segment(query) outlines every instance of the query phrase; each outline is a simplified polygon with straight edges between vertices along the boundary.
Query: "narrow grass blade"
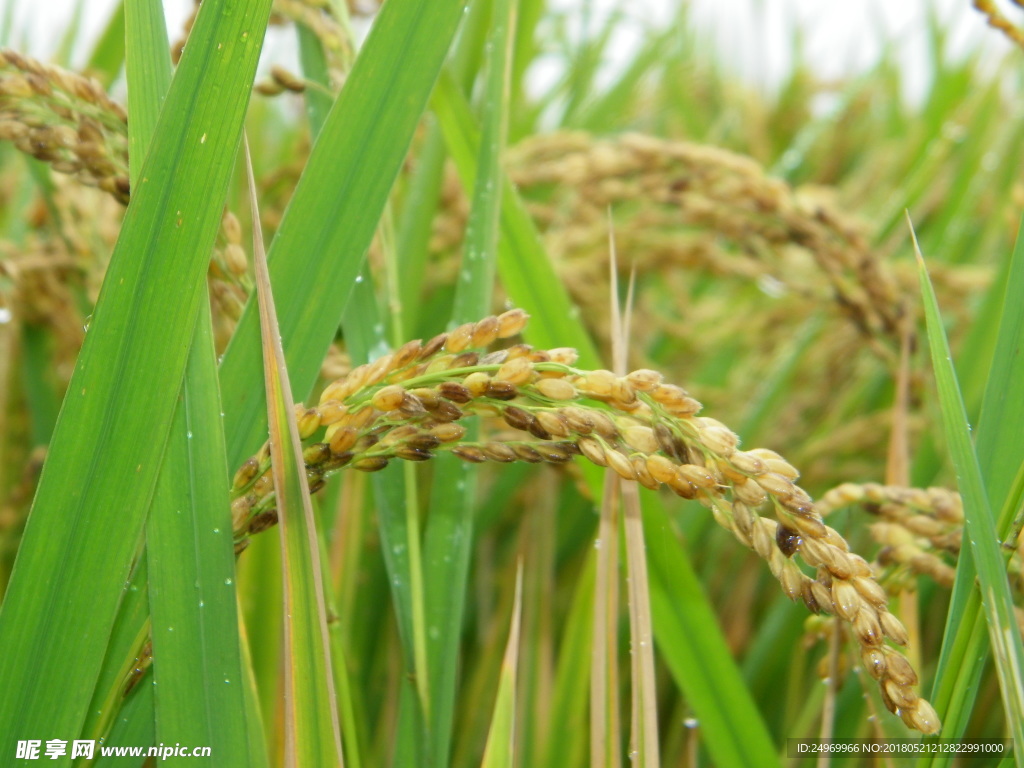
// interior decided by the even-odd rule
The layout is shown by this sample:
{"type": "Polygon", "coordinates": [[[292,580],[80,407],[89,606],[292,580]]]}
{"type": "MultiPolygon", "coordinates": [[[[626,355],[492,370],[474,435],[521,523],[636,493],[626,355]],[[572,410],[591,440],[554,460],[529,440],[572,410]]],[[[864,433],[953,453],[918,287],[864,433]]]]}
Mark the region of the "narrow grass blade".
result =
{"type": "Polygon", "coordinates": [[[483,125],[478,149],[471,215],[468,223],[463,260],[457,283],[452,322],[458,324],[482,317],[490,310],[497,257],[502,190],[500,163],[506,140],[513,40],[514,40],[517,0],[496,0],[488,48],[491,54],[488,58],[483,105],[483,125]]]}
{"type": "Polygon", "coordinates": [[[153,492],[200,302],[205,295],[203,276],[219,220],[269,11],[269,2],[238,4],[212,0],[203,5],[170,90],[140,181],[135,189],[58,422],[0,618],[0,678],[10,687],[0,703],[0,732],[13,738],[49,738],[48,734],[76,734],[81,727],[153,492]]]}
{"type": "Polygon", "coordinates": [[[284,651],[285,697],[285,763],[289,766],[343,766],[343,761],[319,551],[301,444],[263,245],[249,150],[245,145],[254,232],[254,259],[261,332],[264,350],[264,366],[273,476],[283,558],[285,631],[284,651]]]}
{"type": "Polygon", "coordinates": [[[702,587],[678,543],[668,517],[655,496],[643,498],[645,538],[648,544],[651,596],[656,642],[671,674],[693,708],[698,720],[702,739],[715,765],[760,768],[779,764],[776,749],[742,677],[728,650],[728,645],[702,587]]]}
{"type": "MultiPolygon", "coordinates": [[[[1000,510],[996,526],[1000,539],[1007,539],[1020,502],[1013,488],[1021,467],[1014,467],[1024,452],[1017,426],[1020,422],[1021,394],[1018,390],[1024,374],[1024,361],[1018,351],[1024,332],[1024,318],[1017,298],[1024,289],[1024,239],[1019,232],[1016,246],[998,284],[991,289],[985,305],[995,304],[999,309],[982,311],[975,322],[984,326],[973,331],[966,352],[984,345],[995,349],[985,385],[985,391],[977,433],[977,452],[991,508],[1000,510]],[[993,292],[997,286],[1004,295],[1000,300],[993,292]]],[[[932,693],[933,704],[943,716],[943,735],[957,736],[966,732],[978,691],[978,686],[987,658],[988,637],[981,629],[981,599],[975,587],[977,569],[972,549],[965,548],[959,557],[944,637],[932,693]]],[[[942,756],[936,756],[928,764],[947,765],[950,761],[942,756]]]]}
{"type": "Polygon", "coordinates": [[[209,305],[204,305],[197,324],[183,391],[147,528],[147,538],[156,712],[156,739],[163,744],[187,743],[211,746],[211,756],[197,764],[194,758],[172,757],[168,764],[248,765],[248,744],[235,593],[235,569],[228,481],[209,305]]]}
{"type": "Polygon", "coordinates": [[[495,705],[482,763],[482,768],[512,768],[515,764],[515,724],[517,676],[519,653],[519,642],[522,600],[522,563],[520,562],[516,574],[516,583],[512,619],[501,671],[495,705]]]}
{"type": "MultiPolygon", "coordinates": [[[[1024,742],[1024,650],[1007,579],[1005,560],[999,549],[999,538],[976,453],[971,441],[970,428],[957,380],[937,301],[915,238],[914,242],[928,327],[929,342],[947,439],[957,471],[959,488],[964,502],[965,528],[977,572],[979,591],[1006,713],[1008,730],[1019,744],[1024,742]]],[[[957,617],[952,615],[946,633],[956,632],[957,617]]]]}
{"type": "Polygon", "coordinates": [[[623,486],[624,524],[627,554],[629,606],[631,634],[632,742],[630,753],[636,765],[646,768],[656,768],[660,765],[658,733],[657,702],[655,683],[654,640],[646,550],[642,525],[641,503],[638,487],[634,482],[623,486]]]}
{"type": "Polygon", "coordinates": [[[526,511],[521,533],[524,570],[522,624],[518,668],[516,759],[519,765],[540,766],[545,744],[554,724],[558,723],[558,731],[563,734],[567,727],[551,715],[554,696],[554,656],[557,645],[556,625],[561,625],[560,617],[556,617],[556,556],[560,476],[552,472],[544,472],[538,480],[537,504],[526,511]]]}
{"type": "MultiPolygon", "coordinates": [[[[156,740],[163,744],[187,743],[208,745],[218,764],[241,765],[248,763],[248,744],[234,582],[235,572],[228,481],[219,392],[209,303],[202,302],[177,406],[147,527],[148,598],[155,629],[151,640],[154,665],[156,740]]],[[[169,47],[160,3],[130,0],[121,24],[128,29],[130,57],[126,67],[135,109],[129,133],[137,150],[131,171],[133,182],[137,181],[171,77],[169,47]]],[[[173,765],[191,759],[172,756],[173,765]]]]}
{"type": "MultiPolygon", "coordinates": [[[[987,327],[972,329],[972,338],[983,336],[994,338],[996,349],[989,372],[977,434],[977,454],[992,508],[1001,510],[996,526],[1001,540],[1009,536],[1020,501],[1011,485],[1019,478],[1019,468],[1012,467],[1024,449],[1018,429],[1020,398],[1014,390],[1014,384],[1024,376],[1024,363],[1018,353],[1019,341],[1024,335],[1024,317],[1020,303],[1014,299],[1024,291],[1024,237],[1019,235],[1002,283],[1003,299],[990,289],[988,301],[1000,305],[996,312],[985,307],[976,320],[987,327]]],[[[966,732],[988,655],[988,638],[982,627],[982,606],[979,592],[975,587],[977,570],[972,548],[961,550],[948,616],[947,625],[933,687],[932,702],[943,717],[943,736],[956,737],[966,732]]],[[[940,755],[921,764],[949,765],[950,759],[940,755]]]]}
{"type": "MultiPolygon", "coordinates": [[[[474,537],[475,474],[467,464],[447,455],[436,468],[424,551],[427,623],[438,631],[429,633],[428,647],[431,694],[427,712],[435,765],[449,765],[459,663],[459,643],[467,593],[467,581],[474,537]]],[[[503,193],[500,163],[507,132],[509,85],[517,0],[499,0],[495,4],[489,38],[483,106],[484,134],[475,157],[476,175],[464,252],[451,318],[452,326],[488,315],[493,299],[495,267],[498,258],[499,222],[503,193]]],[[[467,439],[474,439],[477,430],[470,430],[467,439]]]]}
{"type": "Polygon", "coordinates": [[[619,597],[618,583],[619,547],[619,488],[618,477],[609,472],[604,474],[600,518],[595,546],[597,550],[592,631],[593,635],[590,672],[590,747],[591,765],[616,768],[621,765],[621,716],[619,703],[618,642],[619,597]]]}
{"type": "MultiPolygon", "coordinates": [[[[283,652],[284,617],[280,607],[283,603],[283,582],[280,543],[276,535],[253,537],[244,554],[237,563],[240,602],[245,609],[244,620],[239,622],[242,645],[255,693],[261,721],[265,724],[264,751],[270,755],[279,755],[281,750],[280,727],[280,697],[281,660],[283,652]]],[[[256,730],[250,717],[250,732],[256,730]]]]}
{"type": "Polygon", "coordinates": [[[303,73],[305,77],[321,87],[306,88],[304,95],[307,116],[314,139],[319,133],[329,113],[333,100],[330,95],[328,70],[326,57],[319,39],[309,28],[300,23],[297,28],[299,44],[299,55],[303,73]]]}
{"type": "MultiPolygon", "coordinates": [[[[418,492],[414,467],[404,461],[400,466],[394,464],[373,475],[374,499],[382,552],[397,621],[407,688],[415,691],[415,698],[400,697],[400,723],[396,755],[403,754],[402,763],[413,768],[429,754],[425,715],[429,708],[429,672],[427,660],[424,596],[418,492]]],[[[389,349],[386,327],[368,265],[363,266],[342,316],[342,325],[348,349],[355,365],[369,362],[389,349]]],[[[396,257],[388,237],[381,237],[386,263],[393,270],[396,257]]],[[[388,280],[389,302],[397,303],[397,280],[388,280]]],[[[392,314],[391,323],[396,332],[402,332],[402,312],[392,314]]]]}
{"type": "Polygon", "coordinates": [[[264,721],[260,708],[259,694],[253,668],[248,633],[245,624],[240,601],[237,609],[240,646],[242,651],[242,671],[244,683],[244,712],[249,740],[249,768],[269,768],[270,764],[264,721]]]}
{"type": "MultiPolygon", "coordinates": [[[[126,701],[120,715],[114,723],[104,744],[114,747],[127,747],[155,743],[155,730],[153,718],[144,716],[154,710],[154,688],[151,674],[147,674],[140,680],[138,689],[132,693],[126,701]]],[[[142,757],[102,756],[95,750],[95,761],[91,765],[99,768],[143,768],[148,758],[142,757]]]]}
{"type": "Polygon", "coordinates": [[[124,53],[127,79],[129,83],[128,100],[128,111],[131,117],[129,128],[129,160],[131,181],[133,190],[137,185],[172,77],[172,70],[169,52],[170,47],[161,3],[150,0],[124,0],[122,25],[126,41],[124,53]]]}
{"type": "MultiPolygon", "coordinates": [[[[327,628],[329,633],[331,666],[334,676],[340,732],[345,746],[346,764],[349,768],[362,768],[363,764],[360,747],[353,687],[349,672],[349,665],[345,657],[343,629],[338,621],[333,621],[327,628]]],[[[325,607],[331,616],[338,616],[337,603],[330,578],[324,578],[325,607]]],[[[325,532],[322,527],[318,532],[318,541],[320,545],[320,558],[322,563],[330,563],[325,532]]]]}
{"type": "MultiPolygon", "coordinates": [[[[268,254],[272,284],[278,298],[282,339],[294,389],[304,397],[310,391],[360,268],[394,180],[402,164],[420,116],[462,14],[462,0],[426,3],[415,0],[391,0],[382,8],[342,90],[326,120],[268,254]]],[[[220,366],[230,466],[236,466],[259,446],[266,412],[263,394],[258,386],[260,352],[256,311],[251,300],[220,366]]]]}
{"type": "Polygon", "coordinates": [[[121,0],[113,9],[104,31],[95,43],[86,68],[89,73],[108,89],[115,79],[125,61],[126,47],[126,23],[125,0],[121,0]]]}
{"type": "MultiPolygon", "coordinates": [[[[620,478],[624,512],[623,521],[626,544],[631,653],[631,737],[630,756],[634,763],[645,768],[656,768],[660,765],[654,663],[654,648],[647,561],[639,490],[636,483],[624,483],[620,478]]],[[[617,375],[625,377],[629,345],[629,327],[635,284],[635,269],[630,282],[625,313],[619,310],[618,285],[618,264],[611,218],[609,213],[609,260],[613,366],[617,375]]]]}
{"type": "MultiPolygon", "coordinates": [[[[621,765],[621,715],[619,702],[618,645],[619,602],[618,576],[619,566],[619,512],[623,486],[615,472],[604,471],[600,517],[595,545],[598,549],[594,598],[593,651],[591,662],[591,765],[615,768],[621,765]]],[[[614,240],[609,235],[610,252],[609,267],[613,365],[621,376],[626,358],[626,341],[624,337],[618,299],[617,268],[614,240]]]]}
{"type": "MultiPolygon", "coordinates": [[[[507,179],[503,183],[503,195],[498,269],[502,283],[512,302],[529,312],[533,318],[527,330],[527,338],[538,347],[572,346],[579,350],[581,367],[598,367],[599,358],[592,341],[578,320],[578,311],[572,304],[564,286],[554,270],[535,227],[516,192],[507,179]]],[[[437,113],[450,152],[465,188],[472,189],[476,178],[475,160],[480,142],[479,133],[466,100],[449,73],[445,72],[440,78],[432,102],[433,109],[437,113]]]]}
{"type": "MultiPolygon", "coordinates": [[[[138,695],[139,675],[148,668],[141,665],[150,636],[148,589],[148,564],[145,557],[140,557],[137,562],[121,601],[117,617],[108,641],[107,651],[81,733],[83,738],[97,740],[106,737],[119,714],[122,719],[128,715],[122,706],[138,695]]],[[[153,698],[150,694],[142,705],[133,705],[130,710],[133,717],[140,717],[148,722],[151,731],[154,726],[153,698]]]]}
{"type": "Polygon", "coordinates": [[[551,729],[539,764],[548,768],[560,768],[567,765],[584,765],[587,753],[588,678],[592,653],[592,621],[595,566],[596,559],[593,552],[588,555],[576,586],[560,643],[551,708],[551,722],[559,726],[551,729]]]}
{"type": "Polygon", "coordinates": [[[407,183],[404,203],[398,222],[396,241],[396,248],[403,276],[400,299],[405,319],[405,326],[411,335],[416,335],[424,312],[419,300],[430,255],[430,241],[434,220],[439,211],[445,162],[446,157],[443,137],[433,115],[428,115],[429,127],[411,179],[407,183]]]}
{"type": "MultiPolygon", "coordinates": [[[[1024,292],[1024,219],[1022,219],[1015,247],[1011,257],[1009,274],[1005,287],[1002,316],[989,331],[997,340],[978,425],[977,449],[978,461],[982,468],[991,507],[998,510],[1003,509],[1012,484],[1020,469],[1024,448],[1024,431],[1018,428],[1024,423],[1024,400],[1021,396],[1020,382],[1024,381],[1024,357],[1021,353],[1021,341],[1024,336],[1024,303],[1018,300],[1024,292]]],[[[1001,537],[1006,537],[1011,518],[1003,516],[996,523],[1001,537]]]]}

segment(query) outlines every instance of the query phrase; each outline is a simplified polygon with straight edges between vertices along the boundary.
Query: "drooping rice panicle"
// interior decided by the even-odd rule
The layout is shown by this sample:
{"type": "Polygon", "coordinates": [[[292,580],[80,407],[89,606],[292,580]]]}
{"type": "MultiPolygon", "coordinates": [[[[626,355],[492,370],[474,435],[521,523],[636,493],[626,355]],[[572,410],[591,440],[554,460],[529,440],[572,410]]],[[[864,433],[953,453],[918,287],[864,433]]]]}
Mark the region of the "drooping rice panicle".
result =
{"type": "Polygon", "coordinates": [[[58,67],[49,65],[10,50],[0,50],[0,140],[10,141],[21,151],[47,163],[55,170],[73,176],[86,185],[99,187],[125,204],[129,197],[127,116],[125,110],[109,97],[98,82],[58,67]]]}
{"type": "Polygon", "coordinates": [[[1024,49],[1024,29],[1012,23],[992,0],[973,0],[973,6],[985,16],[988,24],[1001,32],[1011,41],[1024,49]]]}
{"type": "MultiPolygon", "coordinates": [[[[663,139],[635,133],[602,139],[578,131],[533,136],[511,149],[508,172],[521,190],[552,190],[543,203],[531,204],[531,213],[545,232],[550,250],[561,258],[562,272],[577,301],[588,307],[603,307],[607,292],[604,247],[607,209],[617,210],[616,236],[621,249],[641,271],[699,267],[715,275],[730,275],[776,284],[802,297],[832,299],[878,353],[890,360],[909,319],[910,292],[871,248],[862,226],[838,210],[821,189],[795,189],[770,175],[753,159],[709,145],[663,139]]],[[[453,182],[447,203],[448,213],[436,223],[435,247],[443,249],[462,238],[464,206],[457,204],[458,189],[453,182]]]]}
{"type": "MultiPolygon", "coordinates": [[[[940,723],[932,707],[913,690],[919,679],[906,658],[884,642],[906,645],[908,632],[887,607],[888,597],[865,560],[852,552],[842,535],[824,523],[811,498],[795,482],[799,473],[779,455],[767,449],[738,450],[739,437],[716,419],[699,416],[701,404],[653,370],[637,370],[621,377],[605,370],[576,369],[573,349],[537,350],[521,343],[490,354],[476,351],[521,332],[528,317],[521,310],[463,325],[426,343],[414,341],[326,386],[316,407],[297,406],[299,430],[307,444],[305,456],[311,491],[323,486],[326,475],[343,467],[376,472],[394,459],[423,462],[443,450],[471,463],[495,462],[566,463],[578,455],[654,490],[667,485],[674,493],[710,508],[717,522],[764,559],[790,599],[802,600],[811,611],[837,615],[850,626],[866,670],[879,683],[884,703],[910,727],[926,733],[936,733],[940,723]],[[462,418],[484,417],[500,427],[480,441],[466,442],[462,418]],[[796,554],[816,572],[814,579],[805,574],[792,558],[796,554]]],[[[235,477],[234,524],[239,552],[249,536],[276,523],[268,450],[266,446],[239,469],[235,477]]]]}

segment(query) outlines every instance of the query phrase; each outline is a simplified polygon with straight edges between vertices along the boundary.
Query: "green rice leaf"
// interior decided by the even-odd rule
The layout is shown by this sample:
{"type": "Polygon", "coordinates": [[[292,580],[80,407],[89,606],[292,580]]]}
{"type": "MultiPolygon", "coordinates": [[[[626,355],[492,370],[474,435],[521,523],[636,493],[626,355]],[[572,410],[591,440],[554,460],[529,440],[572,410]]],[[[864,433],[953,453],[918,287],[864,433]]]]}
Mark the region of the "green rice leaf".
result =
{"type": "MultiPolygon", "coordinates": [[[[572,304],[564,286],[552,267],[536,229],[517,193],[506,178],[502,193],[501,234],[498,268],[501,281],[513,304],[528,311],[533,319],[526,330],[526,339],[539,348],[571,346],[579,350],[581,367],[598,367],[599,358],[593,343],[578,319],[578,310],[572,304]]],[[[465,189],[472,189],[476,178],[475,160],[480,142],[479,133],[466,100],[449,73],[443,73],[431,103],[444,132],[446,142],[465,189]]]]}
{"type": "Polygon", "coordinates": [[[776,749],[738,668],[728,651],[728,645],[702,587],[678,543],[668,517],[655,497],[644,496],[644,525],[650,568],[651,599],[656,643],[673,677],[693,708],[699,723],[702,740],[716,765],[761,767],[778,764],[776,749]]]}
{"type": "Polygon", "coordinates": [[[150,0],[125,0],[122,24],[127,41],[125,56],[126,72],[130,87],[128,94],[128,111],[131,118],[129,129],[129,163],[132,188],[136,187],[153,137],[172,77],[172,71],[167,33],[161,4],[150,0]]]}
{"type": "Polygon", "coordinates": [[[210,0],[200,10],[188,48],[172,83],[141,177],[134,191],[57,425],[0,618],[0,676],[10,688],[0,704],[0,733],[24,740],[79,733],[101,665],[120,597],[140,541],[145,515],[153,494],[200,302],[205,297],[204,274],[220,216],[269,11],[269,2],[239,4],[210,0]]]}
{"type": "MultiPolygon", "coordinates": [[[[210,307],[202,302],[179,399],[147,527],[148,596],[153,623],[152,650],[154,665],[156,740],[162,744],[184,743],[211,746],[211,756],[199,759],[206,764],[248,764],[248,745],[234,583],[235,574],[231,514],[228,505],[228,482],[210,307]]],[[[132,179],[137,181],[171,75],[167,38],[160,3],[131,1],[127,10],[130,31],[128,73],[135,110],[129,132],[136,150],[132,179]]],[[[194,757],[169,756],[171,764],[193,761],[194,757]]]]}
{"type": "MultiPolygon", "coordinates": [[[[976,450],[992,508],[1001,510],[996,526],[1000,539],[1009,536],[1020,501],[1020,468],[1012,466],[1021,454],[1020,435],[1015,426],[1019,424],[1021,403],[1015,385],[1024,373],[1024,363],[1018,353],[1019,341],[1024,333],[1024,317],[1020,304],[1014,299],[1024,291],[1024,238],[1019,235],[1002,284],[1002,297],[990,289],[989,302],[999,304],[994,310],[987,307],[980,312],[978,322],[987,322],[987,327],[973,330],[972,335],[994,336],[996,347],[987,381],[979,425],[976,450]]],[[[947,623],[932,693],[933,704],[943,716],[945,734],[956,736],[963,734],[967,728],[988,654],[988,638],[982,627],[982,606],[979,592],[975,588],[977,573],[972,548],[964,548],[959,559],[947,623]]],[[[948,765],[950,760],[940,754],[921,764],[948,765]]]]}
{"type": "Polygon", "coordinates": [[[196,329],[181,400],[175,416],[147,529],[147,542],[156,714],[156,740],[164,744],[187,744],[211,746],[209,758],[171,757],[167,764],[250,765],[235,593],[235,567],[229,494],[212,329],[208,305],[203,305],[196,329]]]}
{"type": "Polygon", "coordinates": [[[107,737],[113,727],[126,717],[144,719],[148,726],[133,723],[132,727],[146,728],[152,734],[154,727],[154,700],[151,694],[144,697],[141,703],[128,705],[139,693],[140,679],[144,672],[146,681],[151,683],[152,677],[144,660],[145,648],[150,636],[148,589],[148,563],[144,557],[138,560],[132,573],[130,582],[123,595],[108,643],[106,654],[81,734],[83,738],[97,740],[107,737]]]}
{"type": "MultiPolygon", "coordinates": [[[[140,680],[135,690],[129,695],[104,744],[114,747],[129,747],[155,743],[155,726],[153,718],[146,715],[154,711],[154,690],[151,673],[147,673],[140,680]]],[[[96,759],[94,765],[98,768],[144,768],[147,757],[101,756],[96,749],[96,759]]]]}
{"type": "MultiPolygon", "coordinates": [[[[448,765],[454,723],[460,634],[467,595],[467,581],[473,542],[473,515],[476,493],[476,473],[465,463],[451,456],[440,457],[436,468],[425,547],[426,609],[430,626],[438,631],[430,633],[428,646],[431,693],[428,713],[435,765],[448,765]]],[[[487,316],[492,304],[499,237],[499,219],[503,193],[500,165],[507,129],[507,114],[516,0],[501,0],[495,4],[489,36],[483,104],[484,131],[475,162],[477,168],[463,258],[450,321],[451,327],[487,316]]],[[[471,429],[467,439],[474,439],[476,431],[471,429]]]]}
{"type": "MultiPolygon", "coordinates": [[[[1007,577],[1005,560],[1000,551],[999,538],[978,459],[971,441],[970,427],[957,380],[937,301],[915,238],[915,245],[927,321],[929,342],[947,439],[957,471],[959,489],[964,502],[965,528],[976,568],[981,601],[1010,732],[1019,743],[1024,743],[1024,653],[1007,577]]],[[[971,628],[958,629],[958,617],[951,612],[946,636],[953,636],[962,631],[970,632],[971,628]]]]}
{"type": "Polygon", "coordinates": [[[513,611],[509,635],[503,660],[496,699],[482,764],[482,768],[511,768],[515,764],[514,751],[517,674],[519,651],[519,639],[522,602],[522,563],[517,571],[513,611]]]}
{"type": "Polygon", "coordinates": [[[125,61],[126,45],[126,20],[125,1],[121,0],[112,11],[106,27],[102,34],[96,42],[86,68],[101,84],[108,88],[114,81],[121,69],[125,61]]]}
{"type": "MultiPolygon", "coordinates": [[[[305,397],[311,389],[351,291],[420,116],[462,14],[462,0],[426,3],[415,0],[390,0],[383,7],[321,131],[268,254],[271,282],[278,298],[280,327],[290,376],[296,392],[305,397]]],[[[265,397],[259,386],[258,324],[255,307],[250,300],[220,367],[230,466],[237,466],[258,446],[265,422],[265,397]]]]}
{"type": "Polygon", "coordinates": [[[343,766],[342,752],[319,549],[301,444],[262,239],[251,160],[247,144],[246,155],[254,234],[254,258],[261,333],[274,489],[282,548],[285,628],[284,649],[284,711],[285,763],[291,766],[343,766]]]}

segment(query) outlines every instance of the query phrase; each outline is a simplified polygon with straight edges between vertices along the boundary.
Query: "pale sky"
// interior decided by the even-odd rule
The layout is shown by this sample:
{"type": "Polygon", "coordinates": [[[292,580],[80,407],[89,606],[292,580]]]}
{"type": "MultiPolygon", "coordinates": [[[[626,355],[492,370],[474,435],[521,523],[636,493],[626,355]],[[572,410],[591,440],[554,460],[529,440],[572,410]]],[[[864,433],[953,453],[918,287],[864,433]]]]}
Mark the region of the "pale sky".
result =
{"type": "MultiPolygon", "coordinates": [[[[824,78],[838,77],[867,68],[878,58],[885,37],[899,42],[896,48],[913,90],[923,89],[928,74],[925,17],[929,8],[936,12],[950,33],[955,50],[963,50],[972,43],[996,50],[1005,50],[1006,44],[997,33],[987,30],[981,17],[970,8],[970,0],[691,0],[690,4],[696,24],[717,44],[722,60],[750,83],[770,89],[792,61],[792,29],[795,24],[802,30],[806,57],[824,78]]],[[[10,40],[20,48],[19,40],[31,40],[31,53],[44,57],[57,46],[65,22],[71,20],[77,3],[83,3],[82,21],[86,38],[94,38],[103,28],[116,0],[0,0],[0,9],[13,2],[15,35],[10,40]]],[[[628,10],[613,49],[628,60],[631,50],[642,44],[643,25],[669,23],[681,0],[550,0],[551,6],[569,11],[590,5],[592,22],[596,23],[616,5],[628,10]]],[[[279,30],[267,42],[268,57],[293,61],[292,36],[279,30]]],[[[192,0],[164,0],[172,38],[192,7],[192,0]]]]}

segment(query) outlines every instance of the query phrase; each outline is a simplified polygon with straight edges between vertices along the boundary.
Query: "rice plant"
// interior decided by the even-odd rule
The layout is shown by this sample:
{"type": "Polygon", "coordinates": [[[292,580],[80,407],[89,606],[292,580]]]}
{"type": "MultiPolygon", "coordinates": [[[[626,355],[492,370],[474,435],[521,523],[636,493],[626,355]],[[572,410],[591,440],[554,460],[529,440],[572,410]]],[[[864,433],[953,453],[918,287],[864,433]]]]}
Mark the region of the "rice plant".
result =
{"type": "MultiPolygon", "coordinates": [[[[1024,491],[1020,344],[1024,251],[1016,239],[1022,206],[1019,48],[998,59],[949,53],[947,21],[930,20],[931,84],[920,98],[907,97],[891,42],[873,69],[842,82],[825,82],[801,56],[775,92],[745,86],[682,10],[618,68],[604,65],[629,8],[589,25],[587,4],[557,8],[532,0],[348,2],[204,0],[180,29],[167,27],[159,1],[124,0],[95,40],[72,18],[55,53],[31,49],[7,13],[0,25],[0,683],[0,764],[286,766],[767,766],[831,760],[797,750],[797,740],[860,739],[901,751],[855,762],[899,765],[1014,764],[1024,735],[1020,512],[1024,491]],[[269,39],[292,41],[298,62],[275,60],[269,39]],[[535,67],[554,60],[559,77],[539,88],[535,67]]],[[[972,21],[1014,42],[1022,37],[1013,16],[980,1],[972,21]]]]}

